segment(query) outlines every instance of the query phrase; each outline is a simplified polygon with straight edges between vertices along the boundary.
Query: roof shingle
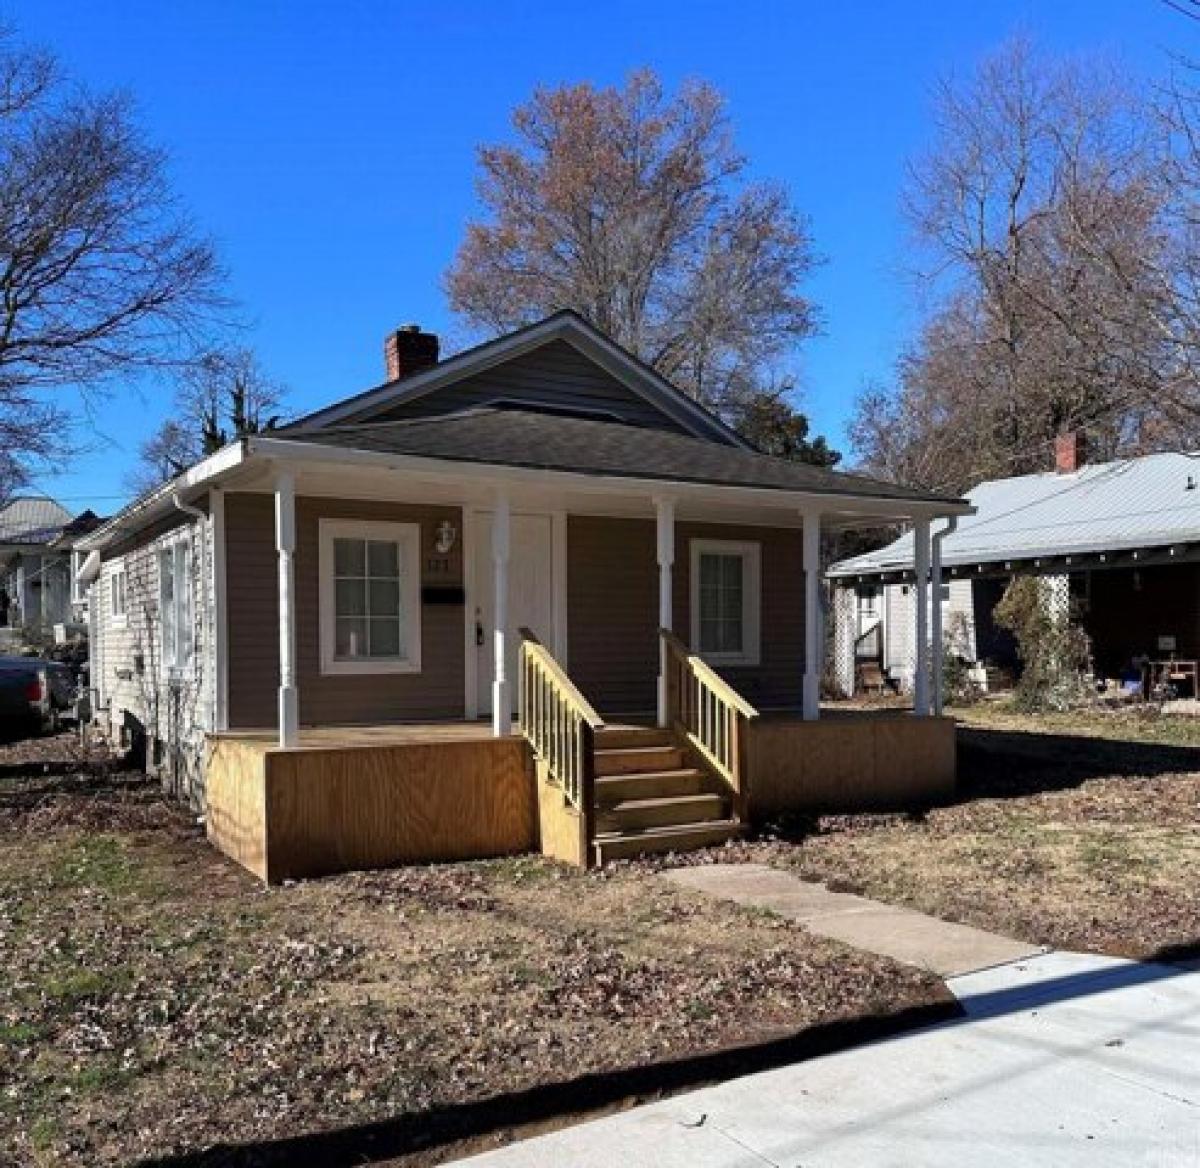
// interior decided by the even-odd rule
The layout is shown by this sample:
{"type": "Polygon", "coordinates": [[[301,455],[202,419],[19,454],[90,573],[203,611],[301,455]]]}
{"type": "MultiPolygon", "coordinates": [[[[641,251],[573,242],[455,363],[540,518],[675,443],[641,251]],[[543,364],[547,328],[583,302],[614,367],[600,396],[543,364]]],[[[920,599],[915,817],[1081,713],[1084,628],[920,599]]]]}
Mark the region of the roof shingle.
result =
{"type": "Polygon", "coordinates": [[[488,407],[433,417],[393,422],[288,430],[287,439],[359,450],[486,464],[524,467],[589,474],[868,497],[897,501],[957,503],[961,500],[916,491],[870,478],[776,458],[680,434],[555,413],[488,407]]]}

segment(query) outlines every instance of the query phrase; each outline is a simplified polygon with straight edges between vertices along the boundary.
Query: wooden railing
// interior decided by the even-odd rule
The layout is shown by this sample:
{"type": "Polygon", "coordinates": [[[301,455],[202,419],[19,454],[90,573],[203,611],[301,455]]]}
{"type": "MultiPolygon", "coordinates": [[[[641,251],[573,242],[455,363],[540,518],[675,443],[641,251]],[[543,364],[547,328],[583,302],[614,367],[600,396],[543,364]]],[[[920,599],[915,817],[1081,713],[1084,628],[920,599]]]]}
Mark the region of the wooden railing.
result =
{"type": "Polygon", "coordinates": [[[698,656],[694,654],[669,630],[660,629],[666,671],[667,713],[669,722],[681,733],[710,769],[733,790],[735,811],[744,818],[746,802],[747,750],[750,723],[759,712],[698,656]]]}
{"type": "Polygon", "coordinates": [[[530,630],[522,628],[518,672],[518,723],[520,731],[546,766],[551,779],[561,787],[567,799],[586,819],[588,841],[593,837],[595,764],[594,759],[595,733],[603,727],[603,722],[551,654],[530,630]]]}

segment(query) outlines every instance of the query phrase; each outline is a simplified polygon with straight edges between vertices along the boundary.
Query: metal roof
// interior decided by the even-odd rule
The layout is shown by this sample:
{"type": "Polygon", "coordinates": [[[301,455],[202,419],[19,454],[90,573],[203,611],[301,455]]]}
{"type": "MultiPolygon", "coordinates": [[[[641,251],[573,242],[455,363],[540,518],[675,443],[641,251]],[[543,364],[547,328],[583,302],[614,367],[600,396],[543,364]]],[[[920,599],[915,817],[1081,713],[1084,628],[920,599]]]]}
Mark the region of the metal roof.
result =
{"type": "MultiPolygon", "coordinates": [[[[1073,473],[1050,472],[983,482],[966,495],[977,513],[959,519],[957,529],[943,540],[943,564],[948,567],[994,565],[1013,561],[1140,549],[1200,541],[1200,454],[1164,453],[1086,466],[1073,473]]],[[[884,548],[833,564],[829,574],[837,577],[874,575],[913,570],[913,537],[911,531],[884,548]]]]}
{"type": "Polygon", "coordinates": [[[0,544],[45,544],[53,540],[72,519],[72,514],[52,499],[42,496],[17,497],[0,509],[0,544]]]}

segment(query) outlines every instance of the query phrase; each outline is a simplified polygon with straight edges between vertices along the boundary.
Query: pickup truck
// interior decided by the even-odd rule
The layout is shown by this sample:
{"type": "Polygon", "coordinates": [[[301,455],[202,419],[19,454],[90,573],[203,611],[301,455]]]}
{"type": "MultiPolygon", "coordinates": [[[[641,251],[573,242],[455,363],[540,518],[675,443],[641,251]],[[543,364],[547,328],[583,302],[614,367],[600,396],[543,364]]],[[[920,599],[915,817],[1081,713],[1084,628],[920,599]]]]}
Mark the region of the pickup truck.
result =
{"type": "Polygon", "coordinates": [[[0,738],[10,738],[24,734],[47,732],[56,729],[63,712],[71,709],[76,689],[73,671],[66,665],[45,659],[13,656],[0,656],[0,738]]]}

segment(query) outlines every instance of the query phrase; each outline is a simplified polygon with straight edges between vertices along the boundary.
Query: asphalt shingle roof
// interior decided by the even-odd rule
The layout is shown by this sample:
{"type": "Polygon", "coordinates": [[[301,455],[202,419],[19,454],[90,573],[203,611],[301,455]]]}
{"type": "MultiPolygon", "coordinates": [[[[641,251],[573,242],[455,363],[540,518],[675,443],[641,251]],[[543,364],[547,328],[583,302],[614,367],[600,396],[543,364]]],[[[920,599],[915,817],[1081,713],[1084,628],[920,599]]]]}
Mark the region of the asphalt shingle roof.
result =
{"type": "MultiPolygon", "coordinates": [[[[1163,546],[1200,540],[1200,456],[1173,452],[1086,466],[1071,474],[1051,472],[983,482],[967,494],[977,513],[959,518],[957,530],[944,538],[943,563],[948,566],[997,564],[1012,561],[1163,546]]],[[[830,573],[836,576],[866,575],[913,569],[914,552],[911,532],[885,547],[835,564],[830,573]]]]}
{"type": "Polygon", "coordinates": [[[959,502],[953,499],[912,490],[865,477],[775,458],[690,436],[555,413],[484,407],[441,416],[392,422],[287,430],[287,439],[361,450],[496,465],[517,466],[579,473],[870,497],[899,501],[959,502]]]}

